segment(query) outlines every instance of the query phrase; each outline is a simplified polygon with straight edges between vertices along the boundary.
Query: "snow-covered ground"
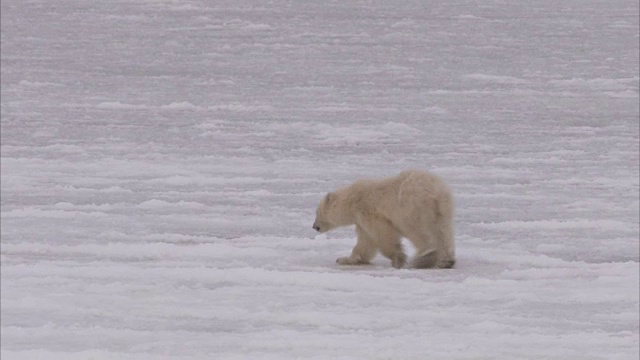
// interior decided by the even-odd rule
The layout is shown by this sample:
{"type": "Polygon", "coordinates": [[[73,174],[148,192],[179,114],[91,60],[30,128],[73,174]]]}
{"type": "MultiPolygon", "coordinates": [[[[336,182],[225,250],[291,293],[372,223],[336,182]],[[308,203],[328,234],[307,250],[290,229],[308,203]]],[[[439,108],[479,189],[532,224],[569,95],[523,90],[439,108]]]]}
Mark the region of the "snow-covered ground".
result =
{"type": "Polygon", "coordinates": [[[637,359],[639,355],[639,33],[637,0],[578,0],[324,1],[2,0],[1,23],[1,213],[1,359],[542,359],[637,359]],[[395,270],[380,256],[368,267],[339,267],[334,259],[349,254],[356,235],[349,227],[318,237],[311,228],[316,206],[324,193],[362,177],[388,176],[408,168],[428,169],[443,176],[452,186],[457,202],[457,268],[452,270],[395,270]]]}

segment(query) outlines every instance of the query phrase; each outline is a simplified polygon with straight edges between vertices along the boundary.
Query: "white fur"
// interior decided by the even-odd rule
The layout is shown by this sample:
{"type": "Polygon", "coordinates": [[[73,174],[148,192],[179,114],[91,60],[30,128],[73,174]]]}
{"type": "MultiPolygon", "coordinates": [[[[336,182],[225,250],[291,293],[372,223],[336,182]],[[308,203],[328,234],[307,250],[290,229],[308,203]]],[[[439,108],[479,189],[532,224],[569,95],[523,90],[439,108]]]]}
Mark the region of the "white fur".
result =
{"type": "Polygon", "coordinates": [[[417,250],[412,265],[417,268],[451,268],[455,262],[455,249],[453,235],[454,204],[450,189],[439,177],[426,172],[410,170],[403,172],[396,176],[377,180],[361,180],[328,194],[319,204],[313,228],[322,233],[338,227],[356,224],[357,242],[350,256],[337,259],[337,263],[346,265],[367,264],[379,251],[392,261],[392,267],[401,268],[406,264],[406,257],[401,244],[401,237],[409,239],[417,250]]]}

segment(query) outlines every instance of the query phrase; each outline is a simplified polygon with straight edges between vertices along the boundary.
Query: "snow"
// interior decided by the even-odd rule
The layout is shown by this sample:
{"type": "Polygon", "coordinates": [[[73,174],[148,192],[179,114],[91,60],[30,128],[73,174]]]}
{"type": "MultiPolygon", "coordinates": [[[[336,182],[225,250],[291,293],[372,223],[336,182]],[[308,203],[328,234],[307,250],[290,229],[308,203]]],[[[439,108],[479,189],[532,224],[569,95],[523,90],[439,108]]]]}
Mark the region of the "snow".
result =
{"type": "Polygon", "coordinates": [[[571,359],[637,359],[639,355],[639,135],[638,2],[634,0],[505,2],[499,1],[394,2],[345,0],[339,2],[151,0],[3,0],[1,15],[1,359],[571,359]],[[349,253],[356,240],[351,227],[317,236],[311,228],[317,204],[324,193],[359,178],[388,176],[409,168],[429,169],[447,179],[457,200],[456,231],[458,261],[454,270],[395,270],[380,256],[368,267],[340,267],[334,260],[349,253]]]}

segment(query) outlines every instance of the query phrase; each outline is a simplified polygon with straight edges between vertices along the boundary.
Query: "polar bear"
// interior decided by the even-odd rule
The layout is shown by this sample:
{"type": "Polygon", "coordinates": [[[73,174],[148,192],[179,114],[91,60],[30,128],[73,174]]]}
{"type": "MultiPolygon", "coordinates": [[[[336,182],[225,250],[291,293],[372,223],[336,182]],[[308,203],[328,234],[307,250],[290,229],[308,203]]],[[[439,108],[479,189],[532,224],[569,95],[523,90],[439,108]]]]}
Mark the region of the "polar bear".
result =
{"type": "Polygon", "coordinates": [[[407,259],[401,243],[402,236],[409,239],[416,248],[416,255],[411,264],[413,268],[451,268],[455,263],[455,249],[453,235],[454,204],[450,189],[442,179],[435,175],[423,171],[407,170],[395,176],[377,180],[361,180],[326,195],[318,206],[313,229],[321,233],[343,226],[356,224],[357,242],[350,256],[338,258],[336,262],[343,265],[352,265],[367,264],[380,251],[383,255],[391,260],[394,268],[403,268],[407,259]]]}

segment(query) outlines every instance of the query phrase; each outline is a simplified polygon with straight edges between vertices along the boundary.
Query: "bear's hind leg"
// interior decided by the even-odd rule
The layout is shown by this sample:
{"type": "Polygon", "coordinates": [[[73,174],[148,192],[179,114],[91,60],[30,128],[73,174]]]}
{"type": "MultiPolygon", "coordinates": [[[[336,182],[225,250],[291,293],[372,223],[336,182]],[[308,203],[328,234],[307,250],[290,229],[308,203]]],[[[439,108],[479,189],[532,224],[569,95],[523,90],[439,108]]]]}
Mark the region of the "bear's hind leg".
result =
{"type": "Polygon", "coordinates": [[[453,207],[451,199],[448,198],[440,203],[441,211],[436,218],[435,231],[438,237],[438,245],[440,249],[437,265],[436,266],[440,268],[453,268],[455,264],[455,250],[454,239],[453,216],[453,207]]]}
{"type": "Polygon", "coordinates": [[[409,238],[413,243],[416,248],[416,254],[412,260],[411,267],[417,269],[440,268],[452,268],[455,263],[455,259],[447,253],[447,246],[443,242],[441,235],[438,231],[425,230],[425,231],[412,234],[409,238]]]}
{"type": "Polygon", "coordinates": [[[434,234],[428,229],[422,229],[422,231],[414,231],[407,236],[414,245],[416,249],[416,253],[411,263],[411,267],[418,269],[434,268],[437,264],[439,256],[437,246],[434,241],[436,238],[434,234]]]}
{"type": "Polygon", "coordinates": [[[438,259],[437,255],[435,250],[429,250],[421,252],[416,253],[416,254],[412,260],[411,267],[417,269],[425,269],[432,268],[436,267],[438,259]]]}
{"type": "Polygon", "coordinates": [[[363,229],[356,225],[356,231],[358,236],[357,243],[353,249],[351,256],[338,258],[336,261],[338,264],[345,265],[359,265],[368,264],[371,259],[376,255],[377,251],[374,241],[369,235],[365,233],[363,229]]]}

